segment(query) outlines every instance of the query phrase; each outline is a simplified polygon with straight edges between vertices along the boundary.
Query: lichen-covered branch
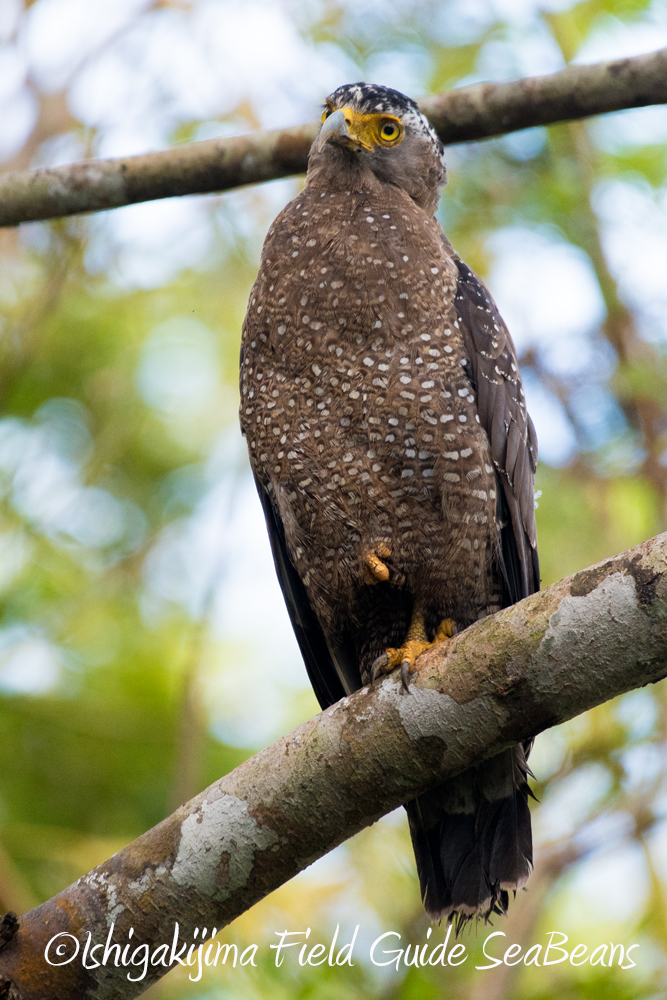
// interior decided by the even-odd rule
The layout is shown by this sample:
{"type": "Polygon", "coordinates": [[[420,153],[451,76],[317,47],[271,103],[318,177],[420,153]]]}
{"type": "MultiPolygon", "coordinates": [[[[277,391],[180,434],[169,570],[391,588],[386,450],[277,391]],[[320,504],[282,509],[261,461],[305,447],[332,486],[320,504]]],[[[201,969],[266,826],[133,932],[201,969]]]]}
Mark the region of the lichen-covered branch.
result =
{"type": "Polygon", "coordinates": [[[667,533],[564,580],[485,620],[423,656],[408,694],[402,692],[400,677],[391,676],[344,699],[243,764],[79,881],[21,918],[19,931],[0,952],[0,995],[23,1000],[134,998],[169,969],[160,963],[150,966],[144,979],[132,982],[127,975],[139,970],[112,961],[93,967],[113,926],[113,943],[134,947],[172,945],[175,921],[180,925],[180,942],[198,944],[339,843],[435,783],[507,747],[624,692],[667,676],[667,533]],[[44,953],[50,941],[49,959],[64,961],[80,943],[78,959],[59,967],[47,963],[44,953]],[[89,945],[102,945],[84,968],[81,958],[90,933],[89,945]]]}
{"type": "MultiPolygon", "coordinates": [[[[13,226],[22,222],[108,209],[143,201],[190,194],[215,192],[304,172],[316,125],[311,125],[191,143],[164,151],[123,158],[85,161],[68,165],[0,174],[0,226],[13,226]]],[[[446,145],[469,141],[541,125],[642,106],[667,102],[667,48],[645,55],[592,65],[571,66],[559,73],[507,83],[478,84],[423,98],[420,103],[446,145]]]]}

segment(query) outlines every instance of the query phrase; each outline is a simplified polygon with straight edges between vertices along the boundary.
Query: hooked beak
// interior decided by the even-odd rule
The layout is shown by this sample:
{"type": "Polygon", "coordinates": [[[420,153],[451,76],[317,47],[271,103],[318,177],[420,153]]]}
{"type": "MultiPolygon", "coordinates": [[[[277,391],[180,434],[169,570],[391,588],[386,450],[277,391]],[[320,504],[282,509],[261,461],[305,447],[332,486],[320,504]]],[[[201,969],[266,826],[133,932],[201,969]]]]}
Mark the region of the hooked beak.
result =
{"type": "Polygon", "coordinates": [[[354,150],[364,149],[370,152],[373,148],[373,143],[369,140],[368,115],[360,114],[350,107],[345,107],[334,112],[327,118],[323,124],[318,138],[317,151],[320,152],[325,144],[330,141],[354,150]]]}
{"type": "Polygon", "coordinates": [[[350,142],[351,138],[345,116],[342,110],[337,110],[326,119],[321,128],[318,139],[317,151],[320,152],[325,144],[331,140],[335,141],[346,140],[350,142]]]}

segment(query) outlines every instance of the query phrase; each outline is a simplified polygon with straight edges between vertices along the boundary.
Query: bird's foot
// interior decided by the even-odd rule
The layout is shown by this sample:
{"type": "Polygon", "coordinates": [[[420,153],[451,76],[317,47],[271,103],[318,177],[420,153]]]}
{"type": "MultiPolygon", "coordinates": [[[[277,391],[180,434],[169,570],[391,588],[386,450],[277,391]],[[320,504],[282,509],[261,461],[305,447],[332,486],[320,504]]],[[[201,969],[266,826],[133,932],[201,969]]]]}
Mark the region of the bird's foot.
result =
{"type": "Polygon", "coordinates": [[[408,682],[410,673],[415,669],[416,660],[425,652],[437,644],[447,640],[455,634],[456,626],[452,619],[443,619],[432,641],[423,638],[409,638],[399,649],[389,648],[374,661],[371,670],[371,683],[375,683],[377,679],[400,667],[401,671],[401,679],[404,690],[408,692],[408,682]]]}
{"type": "Polygon", "coordinates": [[[375,584],[388,581],[390,576],[390,568],[382,561],[391,557],[391,550],[386,544],[380,543],[375,549],[368,552],[364,555],[364,582],[368,584],[375,584]]]}

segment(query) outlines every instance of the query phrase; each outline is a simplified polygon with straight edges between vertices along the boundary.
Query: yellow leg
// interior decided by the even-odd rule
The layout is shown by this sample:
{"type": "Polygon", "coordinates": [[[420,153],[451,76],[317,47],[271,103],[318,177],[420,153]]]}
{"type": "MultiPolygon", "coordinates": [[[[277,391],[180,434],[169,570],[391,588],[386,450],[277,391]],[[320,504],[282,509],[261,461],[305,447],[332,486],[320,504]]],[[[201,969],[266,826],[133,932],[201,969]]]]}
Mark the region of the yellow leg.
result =
{"type": "Polygon", "coordinates": [[[445,641],[453,635],[455,630],[455,623],[450,619],[443,619],[438,628],[433,641],[429,641],[426,635],[424,621],[424,612],[419,608],[414,608],[406,640],[399,649],[389,648],[374,661],[371,671],[371,681],[375,682],[377,678],[391,672],[400,666],[403,686],[407,692],[409,673],[413,671],[417,658],[437,643],[445,641]]]}

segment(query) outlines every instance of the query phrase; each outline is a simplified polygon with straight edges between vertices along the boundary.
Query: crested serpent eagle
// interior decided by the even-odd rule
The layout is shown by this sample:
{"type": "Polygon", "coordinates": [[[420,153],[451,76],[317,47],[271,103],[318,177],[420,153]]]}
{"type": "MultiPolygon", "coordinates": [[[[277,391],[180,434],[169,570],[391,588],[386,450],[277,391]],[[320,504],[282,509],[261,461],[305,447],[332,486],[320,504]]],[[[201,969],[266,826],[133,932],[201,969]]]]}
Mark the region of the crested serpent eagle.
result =
{"type": "MultiPolygon", "coordinates": [[[[392,89],[360,83],[339,88],[326,100],[320,132],[311,149],[305,187],[277,217],[268,232],[243,329],[241,356],[241,421],[267,523],[279,580],[312,685],[322,708],[396,668],[407,688],[417,657],[432,644],[539,589],[534,507],[535,431],[527,413],[514,346],[489,291],[453,250],[434,215],[445,176],[442,143],[414,101],[392,89]]],[[[459,921],[506,911],[509,892],[524,885],[533,866],[526,756],[530,744],[519,745],[406,803],[425,908],[431,918],[459,921]]]]}

